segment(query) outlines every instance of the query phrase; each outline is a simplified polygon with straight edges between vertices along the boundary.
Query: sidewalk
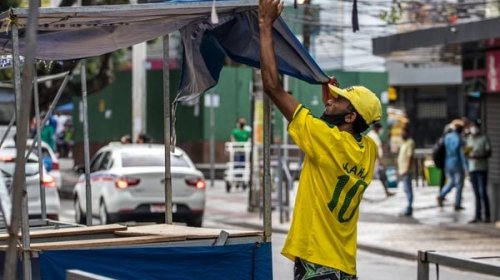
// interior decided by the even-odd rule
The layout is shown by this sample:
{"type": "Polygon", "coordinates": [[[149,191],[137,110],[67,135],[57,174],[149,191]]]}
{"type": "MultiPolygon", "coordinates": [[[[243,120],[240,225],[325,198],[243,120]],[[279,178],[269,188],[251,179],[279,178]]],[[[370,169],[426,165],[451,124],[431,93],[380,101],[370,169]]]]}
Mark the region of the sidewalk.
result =
{"type": "MultiPolygon", "coordinates": [[[[488,257],[497,256],[497,258],[488,258],[483,261],[499,264],[500,248],[500,229],[493,224],[466,224],[473,216],[474,206],[472,190],[468,184],[464,187],[463,198],[465,210],[456,213],[453,208],[454,192],[448,194],[444,209],[437,207],[436,198],[438,187],[414,187],[414,216],[410,218],[397,216],[406,205],[406,197],[401,188],[391,190],[397,195],[386,199],[380,181],[374,181],[365,193],[363,201],[360,206],[360,215],[358,231],[358,248],[371,252],[414,260],[418,250],[434,250],[442,253],[446,253],[459,257],[488,257]]],[[[248,198],[248,191],[237,190],[230,193],[225,192],[223,181],[216,180],[213,188],[207,181],[207,202],[204,226],[211,227],[212,221],[235,227],[255,228],[262,229],[263,222],[260,213],[251,213],[247,212],[248,198]]],[[[287,233],[291,223],[280,223],[279,212],[276,208],[272,213],[272,224],[273,232],[282,233],[287,233]]]]}

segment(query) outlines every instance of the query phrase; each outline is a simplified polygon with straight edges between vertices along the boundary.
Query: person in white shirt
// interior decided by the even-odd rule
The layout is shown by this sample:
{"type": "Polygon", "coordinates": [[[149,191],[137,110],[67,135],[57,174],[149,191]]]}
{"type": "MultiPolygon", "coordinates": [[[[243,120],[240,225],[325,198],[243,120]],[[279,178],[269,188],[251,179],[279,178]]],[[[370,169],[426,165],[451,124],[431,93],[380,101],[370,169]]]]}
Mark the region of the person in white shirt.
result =
{"type": "Polygon", "coordinates": [[[398,164],[398,175],[400,179],[403,183],[404,190],[407,196],[408,204],[405,210],[401,214],[401,216],[412,216],[413,193],[412,188],[412,166],[415,147],[415,142],[410,136],[410,132],[408,127],[404,127],[402,135],[403,142],[400,147],[397,160],[398,164]]]}
{"type": "Polygon", "coordinates": [[[384,189],[386,197],[394,196],[394,193],[388,191],[388,184],[387,177],[385,173],[385,168],[382,162],[383,155],[383,151],[382,142],[380,138],[380,134],[383,126],[379,123],[375,123],[372,127],[372,129],[368,132],[367,136],[374,140],[376,144],[378,149],[378,153],[377,158],[375,163],[374,178],[380,180],[384,189]]]}

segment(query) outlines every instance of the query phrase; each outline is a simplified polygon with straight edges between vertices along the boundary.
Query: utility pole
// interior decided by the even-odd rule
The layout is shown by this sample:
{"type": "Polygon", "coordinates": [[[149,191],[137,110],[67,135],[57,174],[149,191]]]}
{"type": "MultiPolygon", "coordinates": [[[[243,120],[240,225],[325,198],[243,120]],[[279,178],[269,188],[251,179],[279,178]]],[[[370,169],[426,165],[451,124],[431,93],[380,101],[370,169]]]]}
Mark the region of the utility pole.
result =
{"type": "Polygon", "coordinates": [[[311,30],[309,22],[311,22],[313,18],[312,14],[311,3],[312,0],[304,0],[304,6],[303,27],[303,45],[305,49],[309,52],[311,47],[311,30]]]}
{"type": "Polygon", "coordinates": [[[263,129],[263,95],[264,95],[261,77],[261,72],[257,69],[252,69],[253,82],[252,97],[253,125],[252,129],[251,162],[249,192],[248,212],[253,212],[259,208],[261,199],[260,195],[261,193],[261,185],[260,152],[262,149],[263,139],[262,135],[263,129]]]}
{"type": "MultiPolygon", "coordinates": [[[[139,134],[146,132],[146,108],[147,98],[146,75],[146,60],[147,56],[146,41],[133,46],[132,49],[132,140],[134,141],[138,138],[139,134]]],[[[137,0],[130,0],[131,4],[137,4],[137,0]]]]}

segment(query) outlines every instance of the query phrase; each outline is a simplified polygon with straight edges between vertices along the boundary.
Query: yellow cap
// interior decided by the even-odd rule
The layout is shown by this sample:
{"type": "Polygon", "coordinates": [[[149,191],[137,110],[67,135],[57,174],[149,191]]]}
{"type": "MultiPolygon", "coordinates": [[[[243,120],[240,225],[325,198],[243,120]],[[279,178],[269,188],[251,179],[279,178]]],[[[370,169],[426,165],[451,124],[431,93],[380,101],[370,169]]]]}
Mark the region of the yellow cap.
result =
{"type": "Polygon", "coordinates": [[[376,95],[370,90],[363,86],[354,86],[347,88],[343,89],[336,87],[332,85],[328,85],[330,94],[332,94],[335,98],[339,95],[349,100],[358,113],[361,115],[368,125],[380,120],[382,110],[380,101],[376,95]]]}

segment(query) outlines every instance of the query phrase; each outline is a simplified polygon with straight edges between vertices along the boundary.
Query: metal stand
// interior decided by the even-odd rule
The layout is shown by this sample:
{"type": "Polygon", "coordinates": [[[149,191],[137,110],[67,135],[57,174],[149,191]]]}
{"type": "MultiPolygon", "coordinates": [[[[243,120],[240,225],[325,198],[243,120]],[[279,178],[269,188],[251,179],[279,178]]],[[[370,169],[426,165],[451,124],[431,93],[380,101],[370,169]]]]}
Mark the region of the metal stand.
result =
{"type": "MultiPolygon", "coordinates": [[[[434,251],[418,251],[418,265],[417,269],[418,273],[417,278],[419,280],[429,280],[429,264],[433,263],[450,267],[458,269],[496,276],[500,276],[500,266],[493,264],[478,261],[475,259],[466,259],[447,255],[438,253],[434,251]]],[[[499,258],[498,257],[491,257],[493,258],[499,258]]]]}

